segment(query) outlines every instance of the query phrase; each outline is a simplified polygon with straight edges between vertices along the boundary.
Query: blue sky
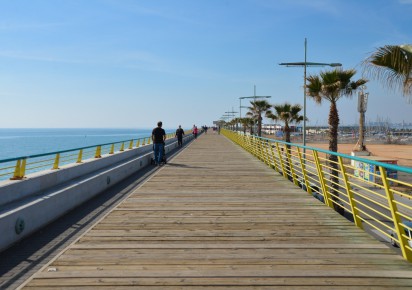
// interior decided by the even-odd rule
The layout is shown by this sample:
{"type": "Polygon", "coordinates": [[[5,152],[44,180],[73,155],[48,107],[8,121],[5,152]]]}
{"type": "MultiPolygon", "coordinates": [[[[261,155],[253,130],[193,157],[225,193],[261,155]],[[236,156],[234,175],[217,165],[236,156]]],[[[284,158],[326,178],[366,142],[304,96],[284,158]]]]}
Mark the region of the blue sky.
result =
{"type": "MultiPolygon", "coordinates": [[[[303,103],[303,68],[288,68],[277,65],[282,62],[304,61],[304,38],[308,39],[308,62],[341,62],[344,69],[354,68],[359,72],[354,78],[361,78],[361,63],[377,46],[412,43],[412,0],[151,0],[0,0],[0,96],[1,104],[0,127],[101,127],[152,128],[161,119],[167,128],[173,128],[180,124],[186,128],[196,125],[210,124],[221,117],[226,111],[239,111],[239,97],[252,96],[256,84],[256,95],[271,95],[270,103],[303,103]]],[[[386,89],[376,81],[370,81],[368,85],[369,99],[366,121],[375,121],[378,116],[396,122],[412,122],[411,105],[400,93],[386,89]]],[[[308,99],[307,105],[308,126],[327,124],[329,107],[326,102],[320,106],[308,99]]],[[[356,98],[339,101],[338,106],[342,126],[357,123],[356,98]]],[[[308,68],[308,74],[317,74],[322,68],[308,68]]],[[[245,99],[241,105],[248,105],[245,99]]]]}

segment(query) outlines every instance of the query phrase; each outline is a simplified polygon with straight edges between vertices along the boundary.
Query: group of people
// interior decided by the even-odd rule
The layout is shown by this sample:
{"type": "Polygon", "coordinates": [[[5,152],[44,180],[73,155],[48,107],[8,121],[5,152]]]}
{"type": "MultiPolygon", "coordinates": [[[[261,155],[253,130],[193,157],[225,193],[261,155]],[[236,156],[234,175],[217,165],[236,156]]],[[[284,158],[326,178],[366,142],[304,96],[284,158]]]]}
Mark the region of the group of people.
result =
{"type": "MultiPolygon", "coordinates": [[[[154,154],[154,159],[155,165],[161,165],[164,157],[164,147],[166,138],[166,134],[164,129],[162,127],[162,123],[160,120],[157,124],[157,127],[153,129],[152,134],[152,138],[154,154]]],[[[183,146],[183,137],[185,134],[184,130],[182,128],[180,124],[179,126],[175,133],[175,137],[177,138],[178,142],[178,146],[181,147],[183,146]]],[[[193,125],[192,133],[193,135],[196,140],[199,132],[198,129],[196,125],[193,125]]],[[[203,128],[207,126],[203,126],[202,128],[206,133],[207,131],[208,130],[203,128]]]]}

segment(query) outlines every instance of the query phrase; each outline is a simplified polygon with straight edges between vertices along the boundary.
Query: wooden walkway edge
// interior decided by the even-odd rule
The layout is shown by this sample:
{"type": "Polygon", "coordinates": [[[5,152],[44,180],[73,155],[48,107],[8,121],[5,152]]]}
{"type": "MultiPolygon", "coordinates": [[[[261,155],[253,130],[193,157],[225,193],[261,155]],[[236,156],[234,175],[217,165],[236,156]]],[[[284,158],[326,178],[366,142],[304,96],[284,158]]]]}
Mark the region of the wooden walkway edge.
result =
{"type": "Polygon", "coordinates": [[[209,133],[198,138],[165,166],[161,167],[147,182],[136,188],[130,196],[51,262],[23,285],[24,289],[249,289],[412,289],[412,266],[391,250],[309,195],[223,136],[209,133]]]}

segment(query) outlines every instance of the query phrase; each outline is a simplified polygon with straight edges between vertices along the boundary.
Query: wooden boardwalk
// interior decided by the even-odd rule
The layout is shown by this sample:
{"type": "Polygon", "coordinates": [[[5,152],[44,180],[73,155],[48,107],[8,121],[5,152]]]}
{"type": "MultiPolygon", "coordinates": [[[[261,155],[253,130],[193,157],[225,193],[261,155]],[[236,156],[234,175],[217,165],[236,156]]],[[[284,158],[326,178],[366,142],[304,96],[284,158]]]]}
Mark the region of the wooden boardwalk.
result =
{"type": "Polygon", "coordinates": [[[229,289],[233,288],[242,289],[403,289],[412,288],[412,265],[404,260],[385,245],[377,241],[285,179],[223,136],[210,133],[197,139],[165,166],[160,168],[149,180],[133,191],[129,197],[26,283],[23,289],[229,289]]]}

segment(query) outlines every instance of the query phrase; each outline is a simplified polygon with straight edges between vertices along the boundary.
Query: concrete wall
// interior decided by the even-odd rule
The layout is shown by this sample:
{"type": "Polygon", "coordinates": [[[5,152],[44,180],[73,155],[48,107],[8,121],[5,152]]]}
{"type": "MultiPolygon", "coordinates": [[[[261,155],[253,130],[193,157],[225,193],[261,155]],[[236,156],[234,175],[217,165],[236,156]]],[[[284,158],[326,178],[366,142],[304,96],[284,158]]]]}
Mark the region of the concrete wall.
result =
{"type": "MultiPolygon", "coordinates": [[[[149,165],[152,157],[152,145],[141,147],[87,161],[83,163],[64,167],[60,169],[29,175],[24,180],[8,182],[0,188],[0,251],[5,249],[14,243],[36,231],[72,209],[141,169],[149,165]]],[[[166,154],[177,147],[176,139],[166,140],[166,154]]],[[[192,138],[191,134],[185,138],[184,142],[189,142],[192,138]]]]}

